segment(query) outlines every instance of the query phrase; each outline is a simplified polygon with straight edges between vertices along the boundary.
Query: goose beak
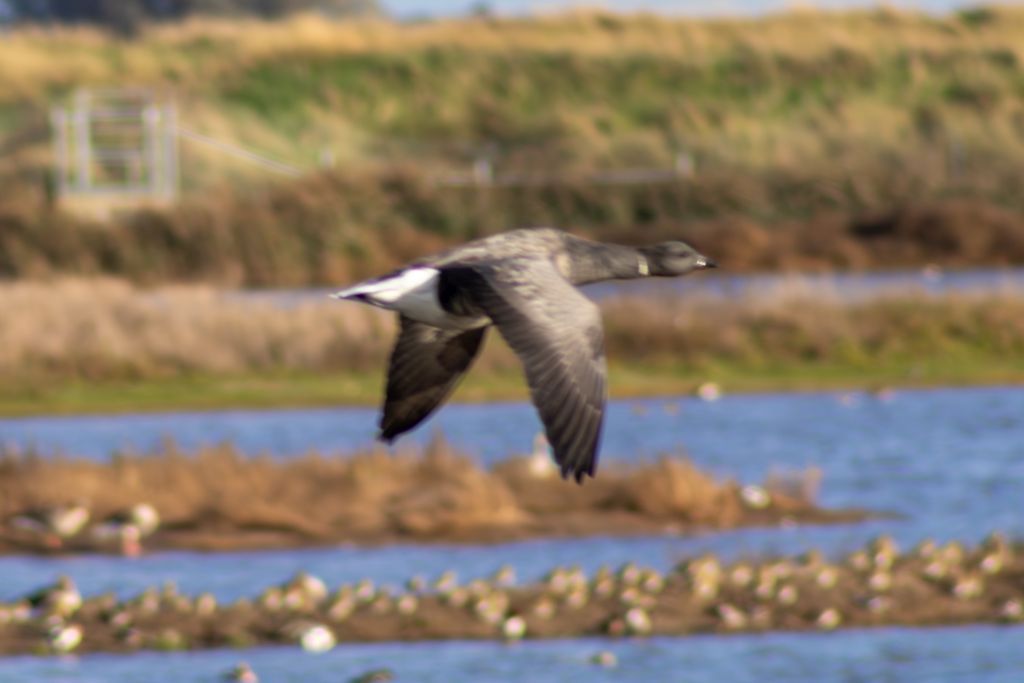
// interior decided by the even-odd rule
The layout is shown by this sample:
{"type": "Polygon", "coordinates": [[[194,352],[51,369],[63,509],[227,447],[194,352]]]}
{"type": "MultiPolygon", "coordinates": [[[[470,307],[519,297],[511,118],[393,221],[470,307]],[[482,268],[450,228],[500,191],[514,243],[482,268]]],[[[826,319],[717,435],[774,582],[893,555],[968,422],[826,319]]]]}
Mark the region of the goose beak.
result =
{"type": "Polygon", "coordinates": [[[702,268],[718,268],[717,263],[713,260],[709,258],[704,256],[697,257],[696,263],[697,267],[702,268]]]}

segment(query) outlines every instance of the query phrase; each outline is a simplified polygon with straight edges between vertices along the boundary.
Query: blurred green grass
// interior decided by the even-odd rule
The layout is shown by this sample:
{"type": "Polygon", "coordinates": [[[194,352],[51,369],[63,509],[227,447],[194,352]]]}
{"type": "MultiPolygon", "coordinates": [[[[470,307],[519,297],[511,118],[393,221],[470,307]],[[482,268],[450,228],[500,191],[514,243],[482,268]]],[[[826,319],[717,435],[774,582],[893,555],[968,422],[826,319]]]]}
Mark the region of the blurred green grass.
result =
{"type": "MultiPolygon", "coordinates": [[[[330,406],[378,406],[383,400],[384,366],[377,371],[312,373],[304,372],[252,373],[244,375],[207,375],[126,381],[101,380],[88,382],[74,379],[40,382],[5,382],[0,388],[0,415],[9,417],[54,414],[96,414],[176,410],[261,409],[330,406]]],[[[698,368],[667,362],[611,362],[609,370],[609,391],[612,399],[687,395],[705,382],[715,381],[725,393],[750,392],[846,390],[875,390],[894,387],[906,388],[1024,384],[1024,357],[1008,357],[995,353],[976,353],[953,358],[940,357],[891,360],[859,364],[843,362],[792,362],[761,364],[717,362],[698,368]]],[[[469,403],[529,399],[529,393],[522,375],[513,371],[472,371],[450,400],[469,403]]]]}
{"type": "Polygon", "coordinates": [[[757,19],[700,20],[586,11],[527,19],[457,20],[402,25],[377,22],[334,23],[308,16],[276,23],[202,20],[151,28],[134,41],[116,40],[86,29],[13,31],[0,46],[0,103],[40,105],[76,86],[148,83],[172,87],[190,124],[308,162],[329,142],[346,161],[373,161],[388,147],[416,149],[419,162],[446,155],[432,147],[498,144],[513,158],[517,147],[555,146],[567,164],[605,160],[669,161],[680,148],[746,165],[835,158],[837,147],[863,152],[865,143],[879,151],[931,143],[938,136],[954,136],[969,147],[1020,151],[1024,10],[1005,5],[939,17],[887,9],[847,12],[790,12],[757,19]]]}

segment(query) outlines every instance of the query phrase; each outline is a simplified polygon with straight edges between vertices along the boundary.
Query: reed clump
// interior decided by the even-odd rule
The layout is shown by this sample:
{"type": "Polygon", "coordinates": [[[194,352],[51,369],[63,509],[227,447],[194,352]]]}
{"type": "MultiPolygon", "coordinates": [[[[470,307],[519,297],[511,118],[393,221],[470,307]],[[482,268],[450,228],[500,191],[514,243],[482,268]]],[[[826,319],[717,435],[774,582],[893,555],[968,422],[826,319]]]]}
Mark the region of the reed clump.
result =
{"type": "MultiPolygon", "coordinates": [[[[752,506],[745,502],[737,483],[716,481],[684,460],[667,456],[655,463],[602,467],[601,476],[580,487],[559,478],[554,465],[516,456],[487,471],[439,437],[424,449],[407,447],[390,456],[383,448],[366,449],[339,457],[312,452],[292,459],[248,458],[227,444],[187,455],[170,442],[148,454],[117,453],[106,463],[65,457],[41,457],[9,452],[0,461],[0,520],[11,520],[28,511],[74,504],[84,505],[95,522],[144,502],[159,511],[160,529],[144,540],[146,548],[232,549],[326,544],[347,541],[378,543],[401,541],[495,541],[542,536],[657,533],[777,523],[784,519],[813,522],[848,521],[865,516],[861,511],[832,511],[819,508],[814,501],[778,488],[765,489],[765,505],[752,506]]],[[[16,552],[55,551],[42,537],[22,532],[8,522],[0,528],[0,549],[16,552]]],[[[56,550],[85,552],[112,549],[96,540],[88,527],[62,542],[56,550]]]]}

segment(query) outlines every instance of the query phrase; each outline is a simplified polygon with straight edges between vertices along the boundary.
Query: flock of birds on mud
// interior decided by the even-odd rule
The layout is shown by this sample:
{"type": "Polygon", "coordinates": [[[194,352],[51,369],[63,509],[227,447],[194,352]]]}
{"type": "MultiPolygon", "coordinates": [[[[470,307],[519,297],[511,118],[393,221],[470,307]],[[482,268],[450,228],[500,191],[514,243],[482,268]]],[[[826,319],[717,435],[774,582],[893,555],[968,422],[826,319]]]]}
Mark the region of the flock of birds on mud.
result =
{"type": "MultiPolygon", "coordinates": [[[[590,635],[634,637],[702,632],[739,632],[775,629],[832,630],[845,625],[869,626],[895,623],[1024,622],[1024,549],[993,533],[972,550],[959,544],[924,541],[905,554],[887,534],[834,563],[814,549],[794,558],[724,562],[710,554],[685,561],[667,573],[629,563],[614,571],[604,566],[589,576],[579,567],[557,567],[537,582],[517,586],[514,568],[506,565],[490,577],[461,584],[452,569],[431,582],[417,575],[400,588],[377,585],[369,579],[342,585],[332,592],[322,579],[304,572],[254,598],[221,605],[210,592],[190,598],[170,583],[123,601],[111,594],[84,599],[69,577],[0,608],[0,635],[30,644],[29,651],[59,653],[87,650],[181,649],[264,643],[293,643],[310,652],[330,651],[338,642],[401,639],[420,640],[440,637],[520,639],[590,635]]],[[[616,666],[614,654],[600,651],[590,661],[599,666],[616,666]]],[[[235,681],[255,681],[255,671],[240,665],[235,681]]]]}

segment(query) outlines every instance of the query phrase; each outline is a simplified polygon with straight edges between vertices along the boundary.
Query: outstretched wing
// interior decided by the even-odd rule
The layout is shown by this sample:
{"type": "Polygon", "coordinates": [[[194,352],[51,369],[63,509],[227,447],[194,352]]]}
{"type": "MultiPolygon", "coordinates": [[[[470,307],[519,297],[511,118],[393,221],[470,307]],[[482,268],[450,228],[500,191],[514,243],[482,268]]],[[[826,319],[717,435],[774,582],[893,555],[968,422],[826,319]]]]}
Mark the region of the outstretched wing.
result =
{"type": "Polygon", "coordinates": [[[380,425],[380,438],[389,442],[402,433],[416,426],[432,413],[447,397],[476,357],[485,333],[485,327],[460,332],[440,329],[400,315],[401,328],[390,358],[385,399],[380,425]]]}
{"type": "Polygon", "coordinates": [[[465,268],[477,276],[463,273],[459,278],[467,294],[491,319],[523,363],[531,394],[563,476],[573,475],[579,483],[585,474],[593,476],[596,467],[606,394],[606,374],[601,317],[598,307],[568,282],[549,259],[523,258],[487,263],[465,268]]]}

